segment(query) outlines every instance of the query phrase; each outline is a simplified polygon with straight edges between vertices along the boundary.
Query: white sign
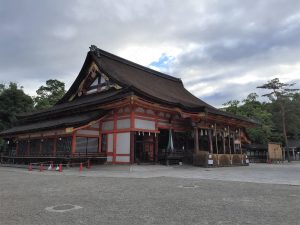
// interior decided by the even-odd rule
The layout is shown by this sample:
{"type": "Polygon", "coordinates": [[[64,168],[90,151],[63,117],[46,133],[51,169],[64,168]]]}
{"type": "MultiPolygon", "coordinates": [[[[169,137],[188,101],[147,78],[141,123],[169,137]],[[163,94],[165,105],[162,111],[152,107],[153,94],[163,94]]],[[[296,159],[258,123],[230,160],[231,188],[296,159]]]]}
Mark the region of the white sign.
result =
{"type": "Polygon", "coordinates": [[[208,160],[208,165],[213,165],[213,160],[208,160]]]}

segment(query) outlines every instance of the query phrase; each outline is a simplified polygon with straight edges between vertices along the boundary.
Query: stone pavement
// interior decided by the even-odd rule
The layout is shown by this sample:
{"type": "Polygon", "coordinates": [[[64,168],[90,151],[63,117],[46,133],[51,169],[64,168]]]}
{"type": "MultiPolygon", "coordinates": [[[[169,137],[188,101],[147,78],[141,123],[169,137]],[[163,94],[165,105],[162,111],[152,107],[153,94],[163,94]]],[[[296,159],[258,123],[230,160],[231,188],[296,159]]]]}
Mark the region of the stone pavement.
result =
{"type": "MultiPolygon", "coordinates": [[[[226,181],[234,181],[271,184],[279,184],[300,185],[300,161],[295,161],[290,163],[276,164],[250,164],[250,166],[208,168],[196,167],[188,165],[179,166],[149,165],[94,165],[89,171],[85,168],[80,173],[78,167],[70,168],[64,168],[63,173],[61,174],[70,175],[76,175],[94,177],[109,177],[132,178],[147,178],[164,177],[183,178],[202,179],[226,181]]],[[[11,168],[9,169],[32,173],[41,173],[37,171],[30,172],[25,169],[19,169],[11,168]]],[[[53,175],[59,172],[48,171],[44,171],[44,175],[53,175]]]]}
{"type": "MultiPolygon", "coordinates": [[[[177,166],[151,165],[133,165],[129,166],[125,165],[111,165],[93,166],[90,171],[85,170],[80,174],[85,176],[106,177],[119,177],[140,178],[163,177],[183,178],[202,179],[228,181],[234,181],[247,182],[260,183],[281,184],[300,185],[300,162],[291,162],[293,163],[275,164],[250,164],[250,166],[229,167],[211,168],[194,167],[189,165],[177,166]]],[[[65,170],[65,174],[78,174],[78,168],[73,168],[65,170]]]]}
{"type": "Polygon", "coordinates": [[[214,168],[200,168],[188,166],[172,166],[168,167],[159,165],[127,166],[92,166],[90,171],[79,172],[79,168],[65,169],[62,173],[51,171],[40,172],[17,168],[0,167],[0,225],[53,225],[61,224],[68,225],[87,224],[92,225],[104,224],[123,225],[158,224],[169,225],[196,224],[257,225],[299,225],[300,188],[299,183],[299,163],[281,165],[255,164],[248,167],[214,168]]]}

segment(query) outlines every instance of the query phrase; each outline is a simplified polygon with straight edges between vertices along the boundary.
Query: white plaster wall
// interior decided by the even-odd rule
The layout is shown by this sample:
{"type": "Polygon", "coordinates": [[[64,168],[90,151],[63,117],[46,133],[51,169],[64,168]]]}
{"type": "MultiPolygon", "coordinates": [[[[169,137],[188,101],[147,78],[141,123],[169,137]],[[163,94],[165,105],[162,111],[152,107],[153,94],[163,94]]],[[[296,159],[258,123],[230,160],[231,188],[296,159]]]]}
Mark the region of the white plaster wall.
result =
{"type": "Polygon", "coordinates": [[[116,162],[128,162],[129,164],[130,160],[130,157],[128,156],[116,156],[116,162]]]}
{"type": "Polygon", "coordinates": [[[140,119],[135,119],[135,128],[146,129],[151,130],[155,130],[155,121],[144,120],[140,119]]]}
{"type": "Polygon", "coordinates": [[[116,153],[119,154],[130,154],[130,133],[128,132],[126,133],[117,133],[117,138],[116,153]]]}
{"type": "Polygon", "coordinates": [[[113,157],[111,156],[107,156],[107,162],[112,162],[113,161],[113,157]]]}
{"type": "Polygon", "coordinates": [[[121,119],[117,121],[117,129],[123,129],[130,128],[130,119],[121,119]]]}
{"type": "Polygon", "coordinates": [[[108,134],[108,138],[107,141],[108,139],[107,144],[107,152],[113,152],[113,134],[108,134]]]}
{"type": "Polygon", "coordinates": [[[77,133],[78,134],[90,135],[94,135],[98,136],[99,135],[99,131],[91,130],[78,130],[77,133]]]}

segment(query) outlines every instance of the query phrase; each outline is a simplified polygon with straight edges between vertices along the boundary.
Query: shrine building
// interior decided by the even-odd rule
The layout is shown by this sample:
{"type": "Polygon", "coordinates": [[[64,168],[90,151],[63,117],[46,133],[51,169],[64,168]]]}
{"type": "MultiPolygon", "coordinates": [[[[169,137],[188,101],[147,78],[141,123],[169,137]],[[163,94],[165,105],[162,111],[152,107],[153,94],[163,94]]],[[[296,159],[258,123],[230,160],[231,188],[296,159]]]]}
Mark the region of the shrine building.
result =
{"type": "Polygon", "coordinates": [[[102,50],[95,46],[91,46],[81,70],[70,88],[57,104],[50,108],[20,115],[18,117],[18,123],[13,127],[0,133],[1,137],[5,139],[6,145],[5,160],[16,163],[30,163],[30,162],[51,160],[59,162],[68,162],[89,159],[93,161],[113,164],[160,163],[182,162],[205,166],[240,165],[247,164],[246,154],[241,147],[242,142],[247,140],[245,128],[256,126],[256,122],[250,119],[230,114],[214,107],[196,97],[185,88],[181,79],[150,69],[102,50]]]}

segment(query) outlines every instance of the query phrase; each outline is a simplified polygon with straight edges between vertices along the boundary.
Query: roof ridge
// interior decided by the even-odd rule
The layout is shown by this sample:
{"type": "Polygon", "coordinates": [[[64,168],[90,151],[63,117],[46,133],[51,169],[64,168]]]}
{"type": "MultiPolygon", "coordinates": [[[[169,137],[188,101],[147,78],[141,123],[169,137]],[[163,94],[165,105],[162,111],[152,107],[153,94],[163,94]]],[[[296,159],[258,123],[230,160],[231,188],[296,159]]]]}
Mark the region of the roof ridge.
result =
{"type": "Polygon", "coordinates": [[[89,52],[93,53],[96,57],[101,58],[101,55],[103,55],[113,60],[118,61],[122,63],[126,64],[132,67],[142,70],[146,72],[151,73],[158,76],[163,78],[166,79],[182,83],[182,80],[179,78],[163,73],[152,69],[138,64],[136,63],[121,57],[108,52],[101,49],[94,45],[92,45],[89,52]]]}

